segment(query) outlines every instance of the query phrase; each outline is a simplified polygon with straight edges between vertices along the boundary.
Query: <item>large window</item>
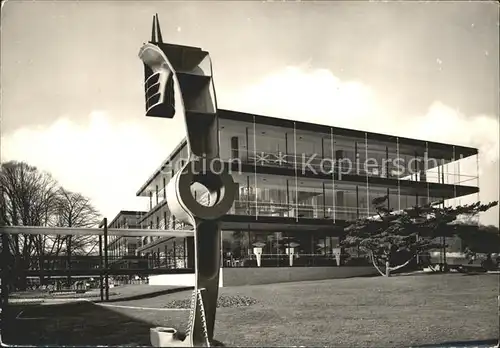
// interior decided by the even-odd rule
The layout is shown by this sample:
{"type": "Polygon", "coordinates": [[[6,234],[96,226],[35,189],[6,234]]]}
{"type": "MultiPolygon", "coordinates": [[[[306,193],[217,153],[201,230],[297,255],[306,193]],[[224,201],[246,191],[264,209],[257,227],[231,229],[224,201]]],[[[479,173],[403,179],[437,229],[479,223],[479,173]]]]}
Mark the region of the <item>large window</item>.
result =
{"type": "Polygon", "coordinates": [[[334,235],[333,231],[329,232],[311,231],[286,231],[280,232],[250,231],[222,231],[223,259],[223,267],[257,267],[258,265],[255,247],[262,248],[261,261],[261,267],[290,267],[290,258],[289,253],[292,253],[292,267],[309,266],[337,266],[337,262],[336,253],[339,249],[339,237],[334,235]]]}
{"type": "Polygon", "coordinates": [[[372,185],[365,183],[353,183],[337,180],[325,180],[289,177],[285,176],[245,173],[243,174],[233,174],[234,179],[238,186],[236,200],[229,214],[257,216],[267,216],[326,219],[341,220],[351,220],[375,215],[376,211],[372,203],[373,199],[385,196],[389,193],[388,206],[394,210],[398,210],[441,200],[441,198],[433,197],[431,191],[424,189],[417,191],[413,188],[397,187],[388,190],[387,187],[372,185]]]}
{"type": "Polygon", "coordinates": [[[315,170],[320,170],[321,162],[328,171],[332,160],[343,160],[344,173],[348,164],[352,174],[397,178],[402,180],[427,181],[454,184],[468,182],[470,186],[477,185],[477,157],[470,150],[461,152],[451,146],[431,145],[423,141],[410,143],[397,137],[389,137],[380,141],[380,136],[363,133],[356,137],[344,135],[345,131],[335,128],[327,129],[322,133],[301,130],[294,127],[289,128],[222,119],[219,123],[220,157],[225,160],[238,158],[245,163],[250,163],[260,166],[272,166],[289,167],[300,166],[312,157],[314,159],[309,162],[315,170]],[[469,162],[462,159],[473,157],[469,162]]]}

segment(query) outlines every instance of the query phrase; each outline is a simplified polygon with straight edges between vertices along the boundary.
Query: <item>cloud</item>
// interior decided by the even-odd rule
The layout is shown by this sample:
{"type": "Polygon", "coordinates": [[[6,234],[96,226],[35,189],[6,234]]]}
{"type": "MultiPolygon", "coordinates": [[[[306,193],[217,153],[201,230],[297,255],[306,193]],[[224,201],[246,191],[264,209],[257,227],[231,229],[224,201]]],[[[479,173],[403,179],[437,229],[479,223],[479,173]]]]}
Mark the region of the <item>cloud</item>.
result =
{"type": "Polygon", "coordinates": [[[175,132],[169,137],[161,137],[162,129],[144,121],[122,122],[113,122],[112,117],[103,111],[94,111],[89,116],[89,121],[87,125],[76,124],[68,117],[61,118],[49,127],[23,128],[2,138],[2,161],[11,160],[21,160],[50,172],[65,188],[79,192],[91,198],[95,206],[108,218],[112,218],[120,210],[146,210],[146,202],[135,197],[135,192],[167,155],[167,151],[175,146],[182,136],[176,136],[175,132]]]}
{"type": "MultiPolygon", "coordinates": [[[[225,94],[219,104],[225,108],[328,125],[388,134],[478,148],[480,152],[479,170],[480,178],[481,201],[498,200],[499,115],[467,115],[437,100],[428,107],[427,112],[419,115],[412,111],[412,105],[408,106],[406,114],[397,113],[391,109],[391,105],[385,104],[372,88],[360,81],[342,81],[330,71],[325,69],[309,70],[297,67],[288,67],[262,79],[254,85],[225,94]]],[[[477,164],[474,158],[461,161],[460,170],[461,175],[477,173],[477,164]]],[[[483,222],[498,225],[498,207],[480,216],[483,222]]],[[[460,204],[470,203],[477,199],[477,195],[460,198],[460,204]]]]}
{"type": "MultiPolygon", "coordinates": [[[[396,114],[371,87],[359,81],[342,81],[327,70],[310,70],[294,67],[289,67],[261,79],[255,84],[238,90],[218,91],[219,107],[241,111],[330,125],[468,146],[478,147],[481,153],[480,172],[484,174],[480,179],[481,197],[482,201],[498,199],[498,120],[488,115],[466,115],[438,101],[429,106],[427,112],[421,115],[414,115],[409,104],[407,115],[396,114]]],[[[130,121],[119,121],[104,111],[94,111],[89,116],[89,122],[85,125],[76,124],[68,117],[63,117],[47,128],[23,128],[11,134],[4,135],[2,141],[2,160],[22,160],[48,171],[66,188],[80,192],[90,197],[101,212],[110,218],[120,210],[145,209],[147,201],[135,199],[135,192],[146,180],[184,136],[185,132],[182,118],[178,117],[168,121],[143,117],[130,121]]],[[[482,216],[483,222],[498,224],[498,208],[482,216]]],[[[475,163],[470,163],[470,168],[475,170],[475,163]]]]}
{"type": "Polygon", "coordinates": [[[310,71],[295,67],[289,67],[264,78],[254,85],[228,94],[224,108],[267,115],[354,129],[376,132],[440,142],[447,142],[459,145],[478,147],[489,161],[498,161],[498,118],[485,115],[466,115],[438,101],[430,105],[426,114],[415,115],[408,105],[408,114],[402,115],[391,111],[390,105],[384,105],[373,89],[360,81],[342,81],[329,70],[321,69],[310,71]]]}

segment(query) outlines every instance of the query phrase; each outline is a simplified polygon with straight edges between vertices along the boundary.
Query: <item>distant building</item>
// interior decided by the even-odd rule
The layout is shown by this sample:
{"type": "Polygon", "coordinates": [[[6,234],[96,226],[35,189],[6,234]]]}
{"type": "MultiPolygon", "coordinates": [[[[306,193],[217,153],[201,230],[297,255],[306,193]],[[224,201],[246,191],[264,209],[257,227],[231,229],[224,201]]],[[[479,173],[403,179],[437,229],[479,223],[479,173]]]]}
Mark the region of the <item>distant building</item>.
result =
{"type": "MultiPolygon", "coordinates": [[[[111,260],[126,256],[135,256],[138,248],[142,245],[142,241],[140,237],[129,237],[110,235],[108,242],[108,254],[111,260]]],[[[142,228],[140,221],[141,221],[146,212],[142,211],[120,211],[108,225],[108,228],[119,229],[138,229],[142,228]]]]}

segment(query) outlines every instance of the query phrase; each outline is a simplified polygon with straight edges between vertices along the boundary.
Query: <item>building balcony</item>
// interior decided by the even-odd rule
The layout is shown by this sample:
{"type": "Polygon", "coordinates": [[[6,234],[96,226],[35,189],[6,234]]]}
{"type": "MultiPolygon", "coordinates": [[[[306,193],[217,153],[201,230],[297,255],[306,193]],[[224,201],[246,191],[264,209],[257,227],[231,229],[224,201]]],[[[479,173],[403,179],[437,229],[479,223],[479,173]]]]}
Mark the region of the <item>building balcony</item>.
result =
{"type": "Polygon", "coordinates": [[[314,154],[298,154],[278,152],[248,151],[235,158],[226,157],[222,159],[226,162],[230,163],[232,172],[246,172],[249,167],[272,168],[278,168],[289,169],[291,175],[301,176],[315,174],[331,175],[336,180],[341,180],[343,176],[354,176],[387,178],[397,180],[426,182],[453,185],[478,186],[477,156],[472,156],[449,162],[439,159],[421,158],[402,158],[398,161],[394,158],[358,158],[354,156],[335,159],[331,157],[314,154]]]}
{"type": "Polygon", "coordinates": [[[311,218],[312,219],[327,219],[352,220],[358,217],[367,217],[374,214],[374,211],[370,212],[366,207],[335,206],[331,205],[313,204],[300,204],[277,202],[253,201],[248,201],[236,200],[228,214],[237,215],[258,216],[311,218]]]}

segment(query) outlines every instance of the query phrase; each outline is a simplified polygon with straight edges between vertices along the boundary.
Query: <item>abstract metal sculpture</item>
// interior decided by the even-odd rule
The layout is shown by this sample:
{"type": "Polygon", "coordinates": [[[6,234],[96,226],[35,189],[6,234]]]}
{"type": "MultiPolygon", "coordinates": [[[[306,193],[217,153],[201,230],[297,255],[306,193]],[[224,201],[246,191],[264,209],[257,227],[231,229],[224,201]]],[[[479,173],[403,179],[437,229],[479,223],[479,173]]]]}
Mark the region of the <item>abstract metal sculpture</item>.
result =
{"type": "Polygon", "coordinates": [[[158,15],[153,17],[153,29],[151,41],[141,47],[139,55],[144,64],[145,72],[146,116],[156,117],[173,118],[176,113],[183,112],[187,131],[188,161],[173,177],[167,186],[167,203],[170,210],[177,220],[190,224],[194,227],[195,257],[195,288],[193,294],[187,335],[184,340],[176,339],[174,329],[164,329],[159,331],[171,335],[171,342],[151,342],[155,345],[166,344],[173,346],[209,346],[213,344],[213,339],[219,283],[219,277],[221,262],[221,243],[219,218],[228,212],[233,203],[236,189],[232,176],[219,158],[218,128],[217,107],[212,75],[211,61],[208,53],[200,48],[163,43],[159,26],[158,15]],[[206,187],[210,195],[211,205],[203,205],[194,198],[191,189],[193,183],[198,183],[206,187]],[[176,85],[181,93],[177,99],[174,91],[176,85]]]}

